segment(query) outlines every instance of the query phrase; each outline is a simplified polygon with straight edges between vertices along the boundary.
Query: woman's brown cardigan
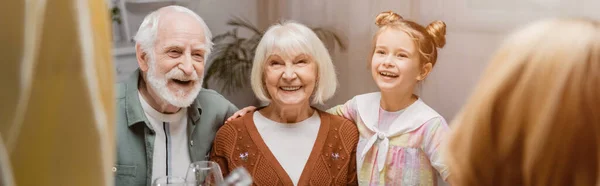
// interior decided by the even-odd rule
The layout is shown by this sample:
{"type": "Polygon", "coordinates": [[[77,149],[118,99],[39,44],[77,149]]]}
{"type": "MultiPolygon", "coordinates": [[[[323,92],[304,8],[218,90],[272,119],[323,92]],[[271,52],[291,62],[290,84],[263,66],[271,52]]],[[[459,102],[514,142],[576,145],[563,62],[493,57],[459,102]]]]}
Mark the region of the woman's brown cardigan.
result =
{"type": "MultiPolygon", "coordinates": [[[[247,113],[246,115],[222,126],[216,135],[210,157],[211,161],[217,162],[220,166],[224,176],[228,175],[231,171],[237,167],[242,166],[246,168],[253,178],[254,185],[266,185],[270,186],[281,185],[293,185],[292,181],[263,141],[253,121],[253,113],[247,113]]],[[[357,128],[354,123],[344,118],[327,113],[322,111],[318,111],[321,122],[316,141],[311,153],[299,180],[298,185],[357,185],[356,164],[356,160],[355,156],[358,139],[358,133],[357,128]]]]}

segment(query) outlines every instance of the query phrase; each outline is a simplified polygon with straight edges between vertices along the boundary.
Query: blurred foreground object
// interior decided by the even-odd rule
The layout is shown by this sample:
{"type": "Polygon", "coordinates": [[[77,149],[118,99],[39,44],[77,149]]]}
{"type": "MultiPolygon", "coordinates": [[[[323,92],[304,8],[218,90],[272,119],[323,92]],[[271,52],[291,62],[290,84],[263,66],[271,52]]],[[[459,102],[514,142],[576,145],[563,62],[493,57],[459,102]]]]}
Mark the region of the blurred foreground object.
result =
{"type": "Polygon", "coordinates": [[[8,167],[13,171],[1,170],[0,185],[113,185],[111,169],[114,157],[114,136],[113,131],[114,117],[114,70],[110,52],[109,17],[105,0],[13,0],[0,2],[0,22],[3,28],[1,32],[0,54],[3,60],[3,65],[0,69],[2,88],[0,119],[0,132],[4,148],[0,145],[0,168],[8,167]]]}
{"type": "Polygon", "coordinates": [[[244,167],[240,167],[235,169],[225,178],[225,184],[228,186],[249,186],[253,183],[251,175],[248,172],[244,167]]]}
{"type": "Polygon", "coordinates": [[[489,185],[507,185],[553,186],[572,185],[597,185],[600,171],[599,161],[600,141],[600,22],[586,19],[554,19],[535,23],[511,35],[493,57],[479,84],[459,115],[451,124],[454,128],[448,148],[448,166],[451,172],[450,181],[452,185],[470,186],[489,185]]]}

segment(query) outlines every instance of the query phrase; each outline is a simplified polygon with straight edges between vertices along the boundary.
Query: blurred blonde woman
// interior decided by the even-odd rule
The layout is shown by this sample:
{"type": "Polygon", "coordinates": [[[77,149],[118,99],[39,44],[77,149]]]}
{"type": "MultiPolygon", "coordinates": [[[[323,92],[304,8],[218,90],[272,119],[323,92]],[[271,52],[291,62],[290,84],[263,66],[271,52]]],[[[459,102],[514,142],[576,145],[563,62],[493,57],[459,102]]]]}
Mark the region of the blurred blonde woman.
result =
{"type": "Polygon", "coordinates": [[[600,22],[582,19],[558,19],[538,22],[510,36],[492,59],[488,68],[474,93],[452,125],[455,129],[451,136],[448,147],[448,165],[452,173],[451,184],[464,186],[479,185],[598,185],[598,159],[600,142],[600,22]]]}

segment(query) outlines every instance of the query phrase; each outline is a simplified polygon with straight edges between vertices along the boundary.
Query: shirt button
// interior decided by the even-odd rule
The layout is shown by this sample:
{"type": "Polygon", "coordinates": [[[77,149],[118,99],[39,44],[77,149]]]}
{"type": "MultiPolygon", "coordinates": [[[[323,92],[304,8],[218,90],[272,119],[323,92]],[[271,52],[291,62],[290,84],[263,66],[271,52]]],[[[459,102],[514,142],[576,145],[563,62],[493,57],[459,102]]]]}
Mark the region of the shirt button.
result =
{"type": "Polygon", "coordinates": [[[193,140],[190,141],[190,146],[193,146],[194,144],[193,140]]]}
{"type": "Polygon", "coordinates": [[[383,133],[379,133],[378,136],[379,139],[382,140],[385,138],[384,134],[383,133]]]}
{"type": "Polygon", "coordinates": [[[117,168],[116,167],[112,167],[112,172],[116,172],[117,170],[117,168]]]}

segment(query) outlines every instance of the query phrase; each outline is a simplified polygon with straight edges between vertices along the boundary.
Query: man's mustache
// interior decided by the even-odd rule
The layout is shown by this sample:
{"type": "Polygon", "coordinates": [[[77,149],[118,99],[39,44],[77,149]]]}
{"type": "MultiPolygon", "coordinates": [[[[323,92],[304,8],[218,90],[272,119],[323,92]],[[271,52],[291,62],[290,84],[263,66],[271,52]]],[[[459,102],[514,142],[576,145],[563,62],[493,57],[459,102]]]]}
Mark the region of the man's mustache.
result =
{"type": "Polygon", "coordinates": [[[198,81],[200,78],[196,72],[195,71],[190,75],[186,75],[181,69],[177,68],[174,68],[171,70],[166,74],[165,73],[165,78],[170,79],[176,79],[182,81],[198,81]]]}

